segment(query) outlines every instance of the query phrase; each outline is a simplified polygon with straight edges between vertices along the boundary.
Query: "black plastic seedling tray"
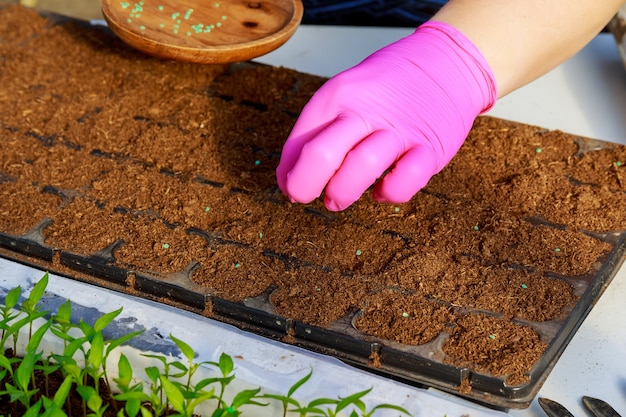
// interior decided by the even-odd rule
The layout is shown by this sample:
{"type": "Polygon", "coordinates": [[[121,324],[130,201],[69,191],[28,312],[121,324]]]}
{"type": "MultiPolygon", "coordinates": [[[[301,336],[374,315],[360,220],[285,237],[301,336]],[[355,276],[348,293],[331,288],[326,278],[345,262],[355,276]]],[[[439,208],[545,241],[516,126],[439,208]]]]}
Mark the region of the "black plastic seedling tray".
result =
{"type": "Polygon", "coordinates": [[[353,365],[393,378],[417,385],[437,388],[497,409],[524,408],[530,404],[563,351],[620,266],[626,251],[626,238],[624,234],[612,236],[614,248],[605,258],[595,274],[588,279],[587,286],[578,303],[567,317],[559,322],[539,323],[525,323],[545,334],[553,334],[549,346],[530,373],[528,382],[518,386],[507,386],[503,379],[477,373],[468,368],[460,368],[438,361],[440,338],[421,346],[411,346],[363,335],[352,325],[353,314],[325,328],[317,327],[271,313],[272,309],[268,294],[238,303],[196,291],[181,278],[177,283],[147,274],[126,270],[112,264],[112,259],[100,255],[83,256],[47,246],[32,238],[38,234],[36,230],[25,236],[12,236],[0,232],[0,247],[5,249],[2,253],[3,257],[53,271],[78,280],[87,281],[123,291],[132,276],[134,292],[148,298],[169,300],[176,305],[197,312],[211,311],[211,318],[234,325],[239,328],[274,339],[283,340],[310,350],[333,356],[353,365]],[[470,392],[459,394],[458,387],[468,380],[472,388],[470,392]],[[52,264],[55,257],[63,268],[55,269],[52,264]],[[376,358],[376,365],[372,366],[372,358],[376,358]]]}
{"type": "MultiPolygon", "coordinates": [[[[545,323],[516,321],[537,331],[549,344],[540,359],[528,374],[528,382],[515,386],[507,385],[504,378],[482,374],[466,367],[457,367],[443,361],[441,345],[446,336],[444,333],[430,342],[417,346],[411,346],[362,334],[353,323],[358,311],[351,313],[326,327],[318,327],[275,314],[269,292],[242,302],[234,302],[198,289],[186,275],[193,271],[193,265],[174,276],[165,277],[120,266],[115,260],[114,254],[117,247],[125,243],[121,240],[90,255],[78,254],[61,247],[51,247],[45,244],[43,231],[50,223],[50,218],[32,219],[39,222],[33,230],[18,236],[0,232],[0,256],[75,279],[153,299],[161,300],[272,339],[280,340],[314,351],[333,356],[348,363],[389,377],[420,386],[434,387],[495,408],[525,408],[530,404],[561,354],[620,266],[626,251],[626,232],[602,235],[601,239],[611,245],[612,250],[599,260],[589,276],[575,278],[580,299],[565,318],[545,323]],[[463,386],[472,388],[468,390],[458,390],[463,386]]],[[[262,255],[282,261],[287,265],[307,262],[286,257],[268,247],[262,255]]],[[[602,147],[602,142],[586,143],[581,139],[581,149],[602,147]]],[[[189,228],[185,233],[212,236],[210,232],[189,228]]],[[[237,243],[213,239],[211,243],[215,247],[237,243]]],[[[277,199],[278,192],[273,190],[272,194],[258,198],[277,199]]],[[[207,181],[209,188],[223,185],[207,181]]],[[[226,192],[240,193],[241,190],[232,189],[226,192]]],[[[311,216],[320,215],[311,210],[311,216]]],[[[234,65],[232,71],[242,67],[234,65]]],[[[240,103],[247,106],[255,103],[240,103]]]]}

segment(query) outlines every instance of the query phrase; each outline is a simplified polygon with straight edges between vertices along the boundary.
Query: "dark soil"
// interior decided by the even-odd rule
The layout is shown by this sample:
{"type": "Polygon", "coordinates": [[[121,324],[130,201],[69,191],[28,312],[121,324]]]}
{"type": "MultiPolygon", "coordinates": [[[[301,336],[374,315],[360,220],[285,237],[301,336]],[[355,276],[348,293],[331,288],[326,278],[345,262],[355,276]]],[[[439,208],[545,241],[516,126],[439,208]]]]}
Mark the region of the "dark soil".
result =
{"type": "MultiPolygon", "coordinates": [[[[269,297],[264,310],[311,325],[331,328],[341,320],[350,322],[360,337],[398,345],[422,345],[438,339],[443,341],[434,357],[445,363],[504,378],[510,386],[524,383],[554,334],[541,333],[542,323],[559,323],[566,319],[626,228],[626,147],[597,144],[565,133],[481,116],[456,158],[408,203],[400,205],[377,204],[367,195],[343,213],[326,212],[320,200],[308,205],[290,205],[276,187],[275,172],[282,145],[304,103],[325,80],[286,69],[244,63],[231,66],[205,66],[156,60],[131,50],[102,30],[73,23],[53,24],[32,11],[15,6],[0,10],[0,231],[10,236],[28,236],[52,248],[86,256],[109,253],[111,265],[186,285],[195,291],[240,303],[255,297],[269,297]]],[[[141,295],[131,284],[124,291],[141,295]]]]}

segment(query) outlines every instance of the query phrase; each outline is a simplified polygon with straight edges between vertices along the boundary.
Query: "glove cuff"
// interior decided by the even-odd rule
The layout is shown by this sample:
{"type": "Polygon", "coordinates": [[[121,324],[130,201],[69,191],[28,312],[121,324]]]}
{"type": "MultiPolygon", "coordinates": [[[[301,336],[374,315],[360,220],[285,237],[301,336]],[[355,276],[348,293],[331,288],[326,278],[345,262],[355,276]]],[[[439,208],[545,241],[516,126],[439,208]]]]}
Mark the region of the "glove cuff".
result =
{"type": "Polygon", "coordinates": [[[466,76],[475,80],[482,93],[483,99],[482,107],[479,113],[484,113],[490,110],[495,104],[497,100],[497,87],[495,77],[491,68],[481,52],[464,34],[454,27],[446,23],[438,21],[428,21],[417,28],[415,32],[412,36],[426,34],[439,38],[443,47],[447,46],[451,50],[448,52],[442,51],[449,56],[456,54],[460,62],[461,60],[469,72],[466,76]]]}

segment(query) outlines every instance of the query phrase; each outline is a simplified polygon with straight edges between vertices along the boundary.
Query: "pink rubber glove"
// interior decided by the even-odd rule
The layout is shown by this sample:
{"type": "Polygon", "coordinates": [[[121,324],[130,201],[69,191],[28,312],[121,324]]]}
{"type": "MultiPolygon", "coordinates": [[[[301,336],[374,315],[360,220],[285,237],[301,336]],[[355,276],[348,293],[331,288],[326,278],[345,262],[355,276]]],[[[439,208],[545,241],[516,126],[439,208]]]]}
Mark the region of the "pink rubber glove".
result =
{"type": "Polygon", "coordinates": [[[354,67],[331,78],[317,91],[303,110],[284,146],[277,172],[278,185],[292,202],[309,203],[324,192],[326,208],[335,211],[343,210],[353,203],[374,183],[373,197],[378,201],[399,203],[408,201],[437,173],[448,163],[461,147],[476,117],[493,106],[497,97],[494,75],[479,50],[459,31],[445,23],[432,21],[420,26],[413,34],[379,50],[354,67]]]}

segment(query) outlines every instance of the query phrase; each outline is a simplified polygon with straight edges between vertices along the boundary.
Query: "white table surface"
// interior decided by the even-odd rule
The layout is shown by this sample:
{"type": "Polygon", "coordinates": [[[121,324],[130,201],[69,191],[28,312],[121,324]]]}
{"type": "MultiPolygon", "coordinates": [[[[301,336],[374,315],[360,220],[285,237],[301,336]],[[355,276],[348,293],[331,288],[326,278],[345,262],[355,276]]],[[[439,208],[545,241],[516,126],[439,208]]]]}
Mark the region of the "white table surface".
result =
{"type": "MultiPolygon", "coordinates": [[[[502,99],[490,113],[491,115],[582,135],[626,144],[626,73],[611,36],[603,33],[572,59],[542,78],[502,99]]],[[[589,415],[580,406],[580,396],[585,395],[600,397],[612,403],[621,414],[626,414],[626,302],[626,267],[622,267],[611,284],[586,319],[543,386],[539,395],[554,399],[567,406],[576,417],[589,415]]],[[[410,29],[352,28],[303,26],[286,45],[257,60],[274,65],[280,65],[319,75],[330,76],[357,63],[369,53],[406,34],[410,33],[410,29]]],[[[377,397],[392,401],[396,398],[409,398],[414,395],[418,403],[423,404],[423,396],[414,389],[377,377],[369,377],[358,374],[351,374],[352,386],[373,383],[377,397]]],[[[269,343],[266,350],[261,347],[262,341],[234,334],[231,349],[246,349],[246,341],[251,340],[247,359],[256,356],[262,361],[270,362],[287,347],[269,343]]],[[[302,354],[296,362],[303,372],[308,371],[306,364],[313,363],[322,373],[316,375],[327,379],[327,386],[332,387],[337,383],[334,372],[353,372],[332,361],[321,363],[314,355],[302,354]]],[[[41,275],[5,260],[0,260],[0,283],[9,286],[34,279],[41,275]]],[[[457,414],[458,408],[451,404],[449,408],[443,404],[439,409],[421,410],[418,416],[435,417],[456,415],[481,416],[493,415],[489,410],[478,411],[473,406],[457,414]]],[[[157,328],[164,334],[173,329],[181,329],[180,325],[184,320],[171,319],[172,310],[168,308],[161,318],[146,312],[146,320],[158,320],[157,328]]],[[[537,417],[545,416],[535,401],[529,409],[509,411],[509,415],[515,417],[537,417]]],[[[195,318],[192,334],[211,334],[211,327],[218,326],[209,320],[195,318]]],[[[70,291],[71,284],[62,281],[56,281],[57,291],[70,291]]],[[[80,285],[72,297],[88,296],[91,292],[80,285]]],[[[185,334],[181,335],[174,332],[178,337],[190,342],[185,334]]],[[[249,380],[259,376],[250,371],[249,380]]],[[[123,302],[132,311],[133,303],[123,302]]],[[[300,354],[293,352],[289,356],[294,358],[300,354]]],[[[181,312],[181,317],[190,318],[181,312]]],[[[243,362],[240,366],[246,372],[243,362]]]]}
{"type": "MultiPolygon", "coordinates": [[[[501,99],[491,111],[490,115],[598,139],[626,144],[626,72],[612,36],[606,33],[599,35],[586,47],[571,59],[541,78],[501,99]]],[[[626,267],[622,267],[574,337],[538,394],[562,402],[576,417],[589,415],[582,407],[580,399],[582,395],[596,396],[610,402],[622,415],[626,414],[626,267]]],[[[302,26],[283,47],[259,59],[259,61],[325,76],[330,76],[354,65],[371,52],[410,33],[413,29],[302,26]]],[[[510,410],[509,415],[516,417],[535,417],[546,416],[535,401],[528,410],[510,410]]]]}

